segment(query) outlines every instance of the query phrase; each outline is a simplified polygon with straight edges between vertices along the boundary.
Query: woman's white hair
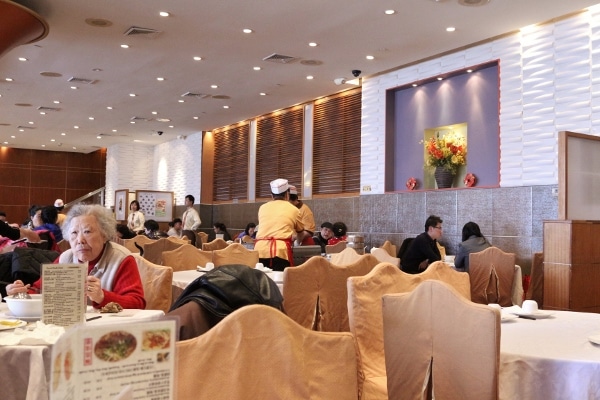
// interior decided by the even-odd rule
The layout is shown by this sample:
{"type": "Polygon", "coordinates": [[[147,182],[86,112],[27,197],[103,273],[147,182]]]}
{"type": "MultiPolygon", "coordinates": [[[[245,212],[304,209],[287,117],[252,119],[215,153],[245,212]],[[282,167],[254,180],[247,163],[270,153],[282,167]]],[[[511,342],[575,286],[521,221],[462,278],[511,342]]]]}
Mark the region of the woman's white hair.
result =
{"type": "Polygon", "coordinates": [[[72,207],[68,213],[62,227],[63,237],[68,240],[70,231],[70,226],[73,218],[81,216],[94,216],[97,220],[100,231],[105,240],[105,241],[112,240],[116,234],[116,221],[111,211],[103,206],[95,204],[95,205],[78,204],[72,207]]]}

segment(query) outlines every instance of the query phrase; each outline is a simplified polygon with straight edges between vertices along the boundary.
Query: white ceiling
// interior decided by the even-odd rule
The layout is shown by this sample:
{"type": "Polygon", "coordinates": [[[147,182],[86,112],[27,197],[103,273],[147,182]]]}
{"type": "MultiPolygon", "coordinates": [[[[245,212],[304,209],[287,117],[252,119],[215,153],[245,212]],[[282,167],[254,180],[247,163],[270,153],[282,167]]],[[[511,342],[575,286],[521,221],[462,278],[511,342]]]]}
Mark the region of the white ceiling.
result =
{"type": "Polygon", "coordinates": [[[351,69],[361,70],[363,78],[422,59],[581,10],[596,3],[592,0],[491,0],[487,5],[476,7],[461,6],[458,0],[253,0],[24,0],[19,1],[44,17],[50,26],[49,36],[39,42],[15,48],[0,58],[0,144],[21,148],[85,152],[135,140],[152,145],[241,121],[351,87],[333,83],[336,78],[352,78],[351,69]],[[125,36],[124,31],[133,26],[162,31],[155,39],[142,35],[125,36]],[[286,64],[262,61],[273,53],[299,58],[294,62],[286,64]],[[67,80],[72,77],[95,80],[93,84],[78,84],[75,91],[67,80]],[[85,22],[88,18],[109,20],[112,26],[94,27],[85,22]],[[60,109],[41,115],[37,107],[55,107],[60,109]],[[206,98],[181,97],[186,92],[206,94],[206,98]],[[59,73],[61,77],[44,77],[41,72],[59,73]],[[159,11],[169,11],[170,17],[159,17],[159,11]],[[395,9],[395,15],[383,14],[386,9],[395,9]],[[445,31],[449,25],[457,28],[452,34],[445,31]],[[148,119],[131,124],[132,117],[148,119]],[[169,118],[171,122],[159,122],[156,118],[169,118]],[[253,29],[251,34],[242,33],[243,28],[253,29]],[[20,132],[18,126],[33,128],[20,132]],[[121,49],[120,44],[128,44],[130,49],[121,49]],[[194,56],[202,56],[202,61],[193,61],[194,56]],[[319,43],[316,47],[307,46],[309,42],[319,43]],[[15,106],[21,102],[32,106],[15,106]]]}

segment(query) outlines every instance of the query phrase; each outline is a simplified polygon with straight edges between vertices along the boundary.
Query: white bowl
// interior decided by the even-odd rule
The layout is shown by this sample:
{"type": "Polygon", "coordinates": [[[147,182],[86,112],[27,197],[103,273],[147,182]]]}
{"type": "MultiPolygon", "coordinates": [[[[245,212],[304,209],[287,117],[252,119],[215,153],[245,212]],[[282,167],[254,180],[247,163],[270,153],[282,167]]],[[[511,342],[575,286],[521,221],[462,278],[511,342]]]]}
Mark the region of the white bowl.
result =
{"type": "Polygon", "coordinates": [[[31,294],[32,299],[25,299],[13,298],[12,296],[8,296],[4,297],[10,311],[14,316],[21,318],[41,317],[43,312],[42,303],[42,294],[31,294]]]}

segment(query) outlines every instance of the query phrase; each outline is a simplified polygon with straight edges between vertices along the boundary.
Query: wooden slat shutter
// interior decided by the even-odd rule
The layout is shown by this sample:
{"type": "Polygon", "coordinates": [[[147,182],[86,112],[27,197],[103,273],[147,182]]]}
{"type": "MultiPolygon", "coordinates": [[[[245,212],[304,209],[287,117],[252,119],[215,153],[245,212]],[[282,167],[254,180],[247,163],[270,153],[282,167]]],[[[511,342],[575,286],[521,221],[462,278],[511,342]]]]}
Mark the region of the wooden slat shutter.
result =
{"type": "Polygon", "coordinates": [[[213,201],[230,201],[234,199],[247,199],[248,189],[249,142],[249,123],[214,132],[214,173],[213,171],[214,188],[213,201]]]}

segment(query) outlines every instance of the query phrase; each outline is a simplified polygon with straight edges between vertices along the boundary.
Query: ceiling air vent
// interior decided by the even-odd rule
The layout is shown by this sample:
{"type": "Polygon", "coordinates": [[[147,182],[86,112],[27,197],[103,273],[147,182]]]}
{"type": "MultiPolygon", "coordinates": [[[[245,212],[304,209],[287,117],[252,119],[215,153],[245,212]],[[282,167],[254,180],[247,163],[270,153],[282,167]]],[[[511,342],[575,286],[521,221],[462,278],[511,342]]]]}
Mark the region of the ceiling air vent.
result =
{"type": "Polygon", "coordinates": [[[263,57],[263,61],[276,62],[274,63],[287,64],[292,63],[298,60],[299,58],[274,53],[264,58],[263,57]]]}
{"type": "Polygon", "coordinates": [[[35,129],[35,127],[31,126],[23,126],[19,125],[18,127],[17,125],[17,129],[35,129]]]}
{"type": "Polygon", "coordinates": [[[147,118],[135,116],[130,119],[130,120],[136,122],[148,122],[152,120],[151,118],[147,118]]]}
{"type": "Polygon", "coordinates": [[[40,106],[37,109],[40,111],[47,112],[54,111],[52,112],[60,111],[60,108],[50,107],[40,106]]]}
{"type": "Polygon", "coordinates": [[[68,80],[68,82],[78,83],[85,84],[92,84],[96,82],[96,80],[83,78],[71,77],[68,80]]]}
{"type": "Polygon", "coordinates": [[[149,28],[145,28],[133,26],[129,27],[124,33],[125,36],[133,36],[144,37],[153,39],[159,36],[162,32],[162,31],[157,30],[149,28]]]}
{"type": "Polygon", "coordinates": [[[189,92],[189,91],[181,95],[181,97],[193,97],[203,99],[212,97],[212,96],[208,94],[189,92]]]}
{"type": "Polygon", "coordinates": [[[482,6],[488,4],[490,0],[458,0],[458,2],[460,5],[467,6],[482,6]]]}

